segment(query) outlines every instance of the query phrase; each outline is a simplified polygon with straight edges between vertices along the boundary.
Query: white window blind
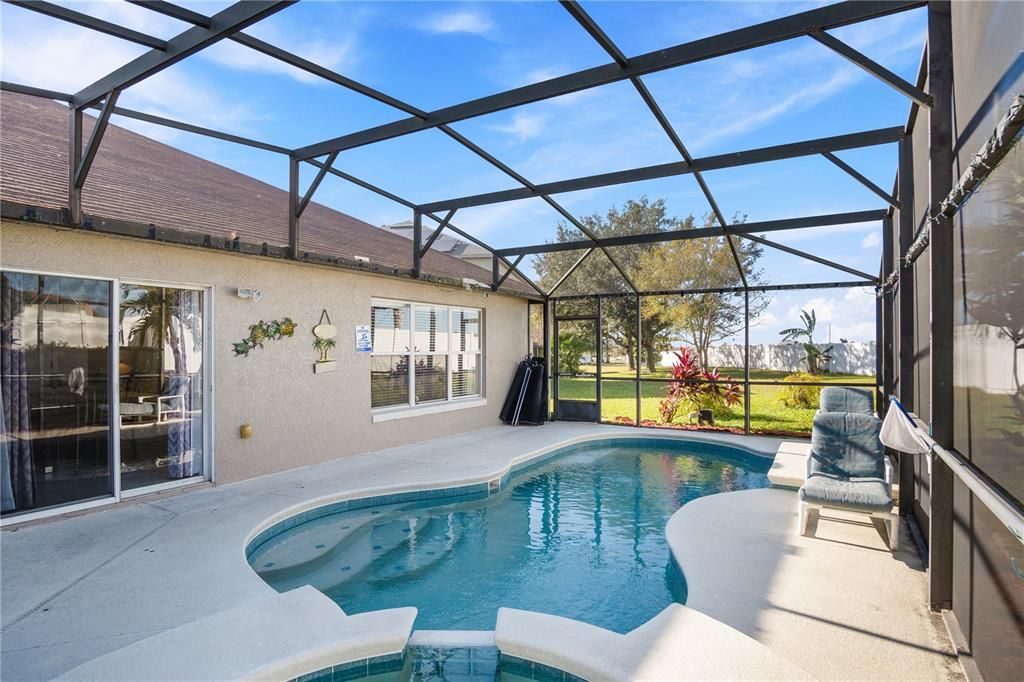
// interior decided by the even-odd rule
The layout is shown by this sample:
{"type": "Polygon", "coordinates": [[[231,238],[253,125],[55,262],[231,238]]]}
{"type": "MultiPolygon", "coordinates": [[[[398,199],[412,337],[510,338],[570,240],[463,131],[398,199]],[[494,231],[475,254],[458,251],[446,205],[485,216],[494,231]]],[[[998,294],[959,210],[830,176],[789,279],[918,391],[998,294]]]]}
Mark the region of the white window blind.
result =
{"type": "Polygon", "coordinates": [[[482,311],[477,309],[374,299],[371,304],[371,408],[378,408],[440,403],[481,395],[482,387],[482,311]]]}
{"type": "Polygon", "coordinates": [[[409,356],[411,340],[411,309],[408,303],[375,302],[371,305],[371,337],[373,353],[371,360],[371,408],[408,404],[410,395],[409,368],[409,356]]]}

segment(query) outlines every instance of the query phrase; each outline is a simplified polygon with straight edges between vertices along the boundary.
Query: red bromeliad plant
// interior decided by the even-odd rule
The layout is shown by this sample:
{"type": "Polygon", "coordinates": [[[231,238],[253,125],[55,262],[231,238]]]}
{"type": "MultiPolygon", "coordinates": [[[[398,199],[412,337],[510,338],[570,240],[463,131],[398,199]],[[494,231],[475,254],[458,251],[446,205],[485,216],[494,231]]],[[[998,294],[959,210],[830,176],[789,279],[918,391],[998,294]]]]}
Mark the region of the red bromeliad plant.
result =
{"type": "Polygon", "coordinates": [[[742,399],[743,389],[738,383],[707,383],[721,381],[722,377],[717,369],[710,371],[702,367],[696,354],[691,349],[682,346],[674,353],[676,360],[672,368],[672,381],[668,384],[666,396],[659,404],[659,410],[663,423],[672,423],[682,408],[690,410],[719,407],[729,407],[739,404],[742,399]]]}

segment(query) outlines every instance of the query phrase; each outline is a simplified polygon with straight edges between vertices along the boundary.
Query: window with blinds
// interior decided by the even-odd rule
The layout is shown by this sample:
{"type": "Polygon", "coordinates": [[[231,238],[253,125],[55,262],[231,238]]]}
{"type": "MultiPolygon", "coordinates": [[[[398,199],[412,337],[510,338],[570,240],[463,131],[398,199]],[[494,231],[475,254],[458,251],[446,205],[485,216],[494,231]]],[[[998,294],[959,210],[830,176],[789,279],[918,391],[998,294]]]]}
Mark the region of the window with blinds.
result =
{"type": "Polygon", "coordinates": [[[477,309],[374,299],[371,304],[371,408],[379,408],[442,403],[481,395],[482,337],[482,312],[477,309]]]}

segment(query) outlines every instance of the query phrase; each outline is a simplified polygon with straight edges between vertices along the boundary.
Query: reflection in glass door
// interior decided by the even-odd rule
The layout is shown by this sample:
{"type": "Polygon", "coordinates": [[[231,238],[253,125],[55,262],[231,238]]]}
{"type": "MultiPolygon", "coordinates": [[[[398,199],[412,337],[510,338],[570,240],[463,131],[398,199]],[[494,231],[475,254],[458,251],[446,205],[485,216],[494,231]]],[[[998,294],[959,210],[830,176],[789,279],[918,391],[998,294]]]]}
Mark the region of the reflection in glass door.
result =
{"type": "Polygon", "coordinates": [[[119,330],[120,437],[121,487],[126,490],[204,476],[204,368],[203,357],[204,299],[202,290],[122,283],[120,287],[119,330]]]}
{"type": "Polygon", "coordinates": [[[110,338],[111,282],[60,276],[5,272],[0,273],[0,364],[2,412],[0,428],[0,510],[6,515],[113,495],[110,408],[110,338]]]}

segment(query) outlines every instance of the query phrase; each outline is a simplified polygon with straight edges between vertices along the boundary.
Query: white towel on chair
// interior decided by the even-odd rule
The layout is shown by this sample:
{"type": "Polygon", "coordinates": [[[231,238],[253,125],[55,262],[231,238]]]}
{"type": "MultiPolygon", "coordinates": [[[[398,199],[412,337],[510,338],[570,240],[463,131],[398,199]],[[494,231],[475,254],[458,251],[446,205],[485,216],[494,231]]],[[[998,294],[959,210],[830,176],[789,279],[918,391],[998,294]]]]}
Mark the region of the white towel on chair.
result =
{"type": "Polygon", "coordinates": [[[923,454],[929,452],[930,448],[919,435],[916,427],[897,405],[893,404],[888,411],[880,431],[879,437],[882,443],[891,449],[910,454],[923,454]]]}

